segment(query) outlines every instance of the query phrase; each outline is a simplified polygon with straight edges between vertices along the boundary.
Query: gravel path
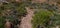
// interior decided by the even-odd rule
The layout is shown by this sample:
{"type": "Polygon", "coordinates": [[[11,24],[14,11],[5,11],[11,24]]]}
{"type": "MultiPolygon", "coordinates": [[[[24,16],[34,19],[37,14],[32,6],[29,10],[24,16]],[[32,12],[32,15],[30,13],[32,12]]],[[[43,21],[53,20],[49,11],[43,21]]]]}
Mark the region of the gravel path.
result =
{"type": "Polygon", "coordinates": [[[20,28],[32,28],[31,20],[33,15],[33,11],[31,9],[27,8],[25,9],[27,9],[27,13],[29,13],[25,16],[27,17],[23,17],[21,23],[20,28]]]}

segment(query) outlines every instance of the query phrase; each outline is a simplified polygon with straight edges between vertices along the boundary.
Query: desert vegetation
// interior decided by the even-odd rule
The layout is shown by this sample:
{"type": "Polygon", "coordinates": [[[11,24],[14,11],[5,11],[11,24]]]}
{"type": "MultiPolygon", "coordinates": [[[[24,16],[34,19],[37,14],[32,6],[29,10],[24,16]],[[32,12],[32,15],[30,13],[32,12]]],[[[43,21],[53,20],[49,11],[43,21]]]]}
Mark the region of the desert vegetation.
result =
{"type": "MultiPolygon", "coordinates": [[[[60,27],[60,10],[59,12],[60,6],[57,4],[60,4],[59,0],[56,1],[52,0],[57,3],[56,5],[52,4],[50,6],[50,4],[45,2],[41,3],[36,2],[32,2],[32,0],[18,0],[20,1],[12,0],[8,0],[0,2],[0,28],[5,28],[5,24],[8,22],[11,22],[9,23],[13,26],[10,27],[15,28],[19,27],[16,25],[20,25],[22,18],[26,16],[28,14],[26,8],[24,7],[30,7],[28,8],[34,10],[34,16],[32,17],[31,15],[32,19],[31,22],[32,28],[56,28],[57,26],[60,27]]],[[[49,2],[49,1],[50,0],[46,1],[49,2]]],[[[29,19],[29,18],[28,17],[28,19],[29,19]]]]}

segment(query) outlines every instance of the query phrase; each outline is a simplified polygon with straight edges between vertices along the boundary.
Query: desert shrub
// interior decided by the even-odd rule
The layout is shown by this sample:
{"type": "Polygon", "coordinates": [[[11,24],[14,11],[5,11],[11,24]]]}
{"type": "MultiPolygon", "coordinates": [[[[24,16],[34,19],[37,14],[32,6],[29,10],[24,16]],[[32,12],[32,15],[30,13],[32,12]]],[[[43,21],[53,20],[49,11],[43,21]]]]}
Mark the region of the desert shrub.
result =
{"type": "Polygon", "coordinates": [[[33,28],[37,28],[38,25],[42,25],[40,26],[44,25],[46,25],[44,24],[50,20],[50,16],[54,15],[50,12],[46,10],[42,10],[44,9],[41,10],[34,15],[36,16],[34,16],[32,21],[33,27],[33,28]]]}
{"type": "Polygon", "coordinates": [[[9,19],[11,23],[12,21],[13,25],[21,24],[20,23],[19,19],[21,19],[21,16],[25,16],[27,13],[26,8],[25,10],[25,5],[20,3],[3,3],[2,7],[1,5],[0,8],[0,13],[1,11],[0,15],[1,13],[0,20],[0,28],[3,28],[5,23],[5,19],[9,19]],[[3,14],[4,14],[4,15],[3,16],[3,14]],[[1,18],[1,16],[2,16],[2,17],[1,18]]]}
{"type": "Polygon", "coordinates": [[[53,14],[55,15],[50,17],[51,24],[47,25],[47,28],[52,28],[60,25],[60,14],[56,13],[53,14]]]}

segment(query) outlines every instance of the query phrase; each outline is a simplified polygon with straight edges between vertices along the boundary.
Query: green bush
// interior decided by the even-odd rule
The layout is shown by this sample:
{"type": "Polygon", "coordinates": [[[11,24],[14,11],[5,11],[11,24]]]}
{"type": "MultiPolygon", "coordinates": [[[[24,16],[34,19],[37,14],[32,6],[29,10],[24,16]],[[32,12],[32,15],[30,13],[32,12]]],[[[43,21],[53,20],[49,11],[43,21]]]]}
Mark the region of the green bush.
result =
{"type": "Polygon", "coordinates": [[[33,18],[32,22],[33,24],[33,28],[37,28],[39,24],[40,25],[45,25],[45,23],[49,21],[51,15],[52,17],[53,13],[49,11],[42,9],[38,12],[37,12],[33,18]]]}

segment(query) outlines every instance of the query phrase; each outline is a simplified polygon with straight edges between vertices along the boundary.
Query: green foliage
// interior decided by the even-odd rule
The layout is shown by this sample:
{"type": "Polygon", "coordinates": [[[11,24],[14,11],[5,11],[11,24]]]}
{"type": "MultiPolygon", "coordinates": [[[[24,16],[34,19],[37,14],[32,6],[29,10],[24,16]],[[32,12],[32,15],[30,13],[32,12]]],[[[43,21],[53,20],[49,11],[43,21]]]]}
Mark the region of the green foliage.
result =
{"type": "MultiPolygon", "coordinates": [[[[25,16],[27,14],[27,10],[24,8],[27,7],[27,6],[34,9],[37,9],[36,11],[38,10],[38,12],[37,13],[35,13],[35,16],[33,17],[32,23],[33,23],[33,28],[36,28],[38,25],[45,25],[45,23],[50,21],[50,19],[52,20],[53,24],[50,25],[60,24],[60,21],[59,20],[60,20],[60,16],[57,14],[57,15],[53,16],[53,18],[50,18],[54,14],[51,12],[50,11],[54,11],[58,9],[57,6],[54,5],[49,5],[48,3],[32,3],[31,0],[22,0],[22,2],[20,3],[15,1],[15,0],[11,0],[10,2],[9,0],[6,0],[9,1],[9,3],[5,3],[3,2],[3,5],[2,6],[0,6],[0,14],[1,16],[0,16],[0,28],[4,28],[4,22],[5,22],[5,19],[10,19],[10,21],[16,24],[18,23],[18,20],[21,16],[25,16]],[[9,12],[7,10],[12,10],[9,12]],[[4,15],[1,15],[3,13],[4,15]],[[42,10],[41,8],[43,8],[42,10]],[[47,10],[49,10],[48,12],[47,10]],[[56,23],[54,24],[54,23],[56,23]],[[8,13],[8,14],[7,14],[8,13]],[[57,15],[58,15],[58,16],[57,15]],[[14,22],[15,21],[15,22],[14,22]]],[[[49,26],[49,25],[48,26],[49,26]]]]}
{"type": "Polygon", "coordinates": [[[37,28],[38,25],[43,25],[47,22],[49,21],[51,15],[52,17],[53,13],[49,11],[42,9],[38,12],[37,12],[33,18],[32,22],[33,24],[33,28],[37,28]]]}
{"type": "Polygon", "coordinates": [[[26,13],[27,13],[25,8],[20,7],[16,10],[20,13],[18,14],[24,16],[25,14],[26,13]]]}
{"type": "Polygon", "coordinates": [[[60,14],[59,13],[55,13],[55,14],[52,19],[55,26],[56,25],[60,25],[60,14]]]}
{"type": "Polygon", "coordinates": [[[20,3],[16,3],[18,2],[13,3],[9,2],[11,3],[1,3],[4,5],[0,6],[0,13],[1,11],[0,16],[0,28],[4,28],[5,20],[6,19],[8,19],[15,25],[19,23],[20,24],[18,20],[22,17],[20,16],[25,16],[27,12],[25,8],[25,4],[21,3],[23,4],[20,3]],[[3,16],[3,14],[4,14],[4,15],[3,16]]]}
{"type": "Polygon", "coordinates": [[[53,14],[55,15],[50,17],[51,24],[48,25],[47,28],[52,28],[57,26],[60,25],[60,14],[56,12],[53,14]]]}
{"type": "Polygon", "coordinates": [[[0,28],[4,28],[5,18],[2,16],[0,16],[0,28]]]}

